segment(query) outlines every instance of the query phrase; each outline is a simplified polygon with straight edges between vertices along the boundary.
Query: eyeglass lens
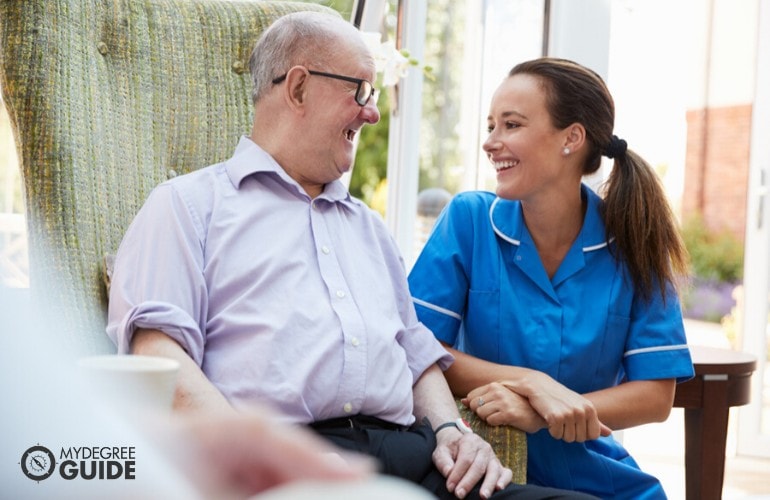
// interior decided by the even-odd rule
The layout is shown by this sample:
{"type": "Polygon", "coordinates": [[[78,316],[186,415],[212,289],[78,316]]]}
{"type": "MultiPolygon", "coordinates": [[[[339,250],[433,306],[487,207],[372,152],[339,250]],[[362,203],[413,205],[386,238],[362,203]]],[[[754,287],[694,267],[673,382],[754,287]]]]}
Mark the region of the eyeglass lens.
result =
{"type": "Polygon", "coordinates": [[[355,98],[357,103],[362,106],[365,106],[373,95],[374,91],[373,85],[369,81],[363,80],[359,84],[355,98]]]}

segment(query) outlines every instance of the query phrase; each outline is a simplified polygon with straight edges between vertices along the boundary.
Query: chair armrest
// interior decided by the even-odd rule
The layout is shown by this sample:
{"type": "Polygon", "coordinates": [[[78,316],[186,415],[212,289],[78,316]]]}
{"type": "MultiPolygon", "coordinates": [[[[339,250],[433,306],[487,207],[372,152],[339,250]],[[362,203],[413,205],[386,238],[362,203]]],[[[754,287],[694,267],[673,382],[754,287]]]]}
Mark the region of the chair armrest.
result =
{"type": "Polygon", "coordinates": [[[457,405],[461,415],[470,425],[474,432],[491,444],[498,458],[504,466],[510,468],[513,472],[512,482],[518,484],[526,484],[527,450],[526,432],[511,426],[491,426],[478,417],[474,412],[467,408],[457,399],[457,405]]]}

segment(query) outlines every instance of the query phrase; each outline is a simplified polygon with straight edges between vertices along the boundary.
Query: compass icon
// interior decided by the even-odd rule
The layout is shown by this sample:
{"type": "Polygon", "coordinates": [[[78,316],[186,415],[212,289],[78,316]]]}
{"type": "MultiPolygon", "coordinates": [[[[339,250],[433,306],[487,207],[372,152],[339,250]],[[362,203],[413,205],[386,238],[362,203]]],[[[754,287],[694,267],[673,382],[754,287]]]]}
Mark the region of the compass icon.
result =
{"type": "Polygon", "coordinates": [[[55,458],[52,452],[47,448],[38,444],[29,448],[24,452],[20,463],[23,472],[28,478],[38,482],[47,478],[55,471],[55,458]]]}

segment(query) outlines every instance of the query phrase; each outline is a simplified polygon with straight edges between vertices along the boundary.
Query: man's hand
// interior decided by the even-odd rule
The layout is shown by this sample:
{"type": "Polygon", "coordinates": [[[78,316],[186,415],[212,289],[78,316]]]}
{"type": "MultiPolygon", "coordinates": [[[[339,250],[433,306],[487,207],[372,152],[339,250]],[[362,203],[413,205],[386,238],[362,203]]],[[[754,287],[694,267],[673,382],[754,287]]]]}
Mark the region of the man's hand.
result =
{"type": "Polygon", "coordinates": [[[480,498],[488,498],[497,490],[504,489],[512,480],[512,471],[502,465],[494,453],[491,445],[475,434],[463,434],[455,428],[444,428],[437,435],[437,446],[432,455],[433,461],[437,468],[447,479],[447,489],[461,499],[483,478],[480,488],[480,498]]]}

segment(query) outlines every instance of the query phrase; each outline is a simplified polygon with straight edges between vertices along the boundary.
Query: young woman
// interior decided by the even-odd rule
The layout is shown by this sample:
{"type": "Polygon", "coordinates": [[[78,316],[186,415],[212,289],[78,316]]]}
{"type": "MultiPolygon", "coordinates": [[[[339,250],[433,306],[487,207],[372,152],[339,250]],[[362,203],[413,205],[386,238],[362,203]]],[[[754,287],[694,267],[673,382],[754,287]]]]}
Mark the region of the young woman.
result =
{"type": "Polygon", "coordinates": [[[662,187],[650,166],[614,134],[614,102],[603,80],[591,70],[568,60],[543,58],[516,65],[494,93],[488,118],[489,136],[482,147],[497,172],[497,193],[469,192],[458,194],[442,213],[409,278],[419,318],[457,357],[446,375],[455,394],[490,425],[513,425],[528,432],[528,481],[533,483],[582,491],[606,498],[666,498],[659,481],[642,471],[624,448],[610,435],[611,431],[666,419],[672,406],[676,382],[692,377],[693,369],[685,337],[675,283],[687,270],[687,255],[662,187]],[[601,198],[582,182],[582,177],[599,169],[602,154],[615,160],[601,198]]]}

